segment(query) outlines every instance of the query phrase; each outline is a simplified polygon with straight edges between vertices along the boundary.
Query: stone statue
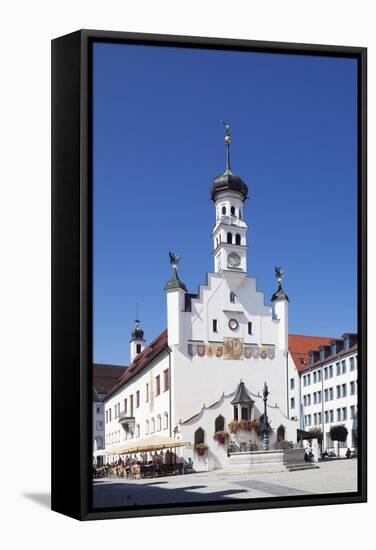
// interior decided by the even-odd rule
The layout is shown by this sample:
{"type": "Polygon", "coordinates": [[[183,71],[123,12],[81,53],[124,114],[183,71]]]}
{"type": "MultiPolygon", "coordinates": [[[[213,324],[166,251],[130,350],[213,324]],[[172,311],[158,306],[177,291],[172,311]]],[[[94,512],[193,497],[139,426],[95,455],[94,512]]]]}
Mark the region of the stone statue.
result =
{"type": "Polygon", "coordinates": [[[285,271],[284,270],[282,267],[275,267],[275,272],[277,280],[279,284],[280,285],[281,285],[285,271]]]}
{"type": "Polygon", "coordinates": [[[169,252],[170,262],[174,271],[176,272],[177,271],[180,259],[180,255],[172,252],[169,252]]]}

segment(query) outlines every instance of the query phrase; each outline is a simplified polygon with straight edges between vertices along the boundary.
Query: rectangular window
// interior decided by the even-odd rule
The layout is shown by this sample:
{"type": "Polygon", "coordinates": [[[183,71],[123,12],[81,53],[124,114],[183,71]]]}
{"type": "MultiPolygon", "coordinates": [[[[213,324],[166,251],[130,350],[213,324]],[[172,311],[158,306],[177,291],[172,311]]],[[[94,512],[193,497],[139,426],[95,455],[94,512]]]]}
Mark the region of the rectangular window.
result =
{"type": "Polygon", "coordinates": [[[342,397],[346,397],[347,395],[347,386],[346,384],[342,384],[342,397]]]}
{"type": "Polygon", "coordinates": [[[133,395],[130,395],[130,416],[133,417],[133,395]]]}
{"type": "Polygon", "coordinates": [[[145,394],[146,398],[146,402],[149,402],[149,385],[150,384],[146,383],[146,390],[145,394]]]}
{"type": "Polygon", "coordinates": [[[317,373],[315,370],[313,373],[313,383],[316,383],[317,381],[317,373]]]}
{"type": "Polygon", "coordinates": [[[328,423],[329,421],[329,411],[325,411],[325,423],[328,423]]]}
{"type": "Polygon", "coordinates": [[[136,344],[136,354],[139,354],[141,351],[141,344],[136,344]]]}
{"type": "Polygon", "coordinates": [[[213,319],[212,326],[213,324],[213,332],[217,332],[217,319],[213,319]]]}
{"type": "Polygon", "coordinates": [[[109,409],[109,422],[111,422],[112,418],[112,411],[110,407],[109,409]]]}
{"type": "Polygon", "coordinates": [[[106,423],[108,423],[108,412],[107,410],[105,414],[106,418],[106,423]]]}
{"type": "Polygon", "coordinates": [[[290,389],[293,390],[295,385],[295,381],[294,378],[291,378],[290,381],[290,389]]]}
{"type": "Polygon", "coordinates": [[[100,406],[96,406],[96,414],[100,414],[101,413],[101,409],[100,406]]]}
{"type": "Polygon", "coordinates": [[[329,378],[332,378],[333,376],[333,365],[330,365],[329,368],[329,378]]]}
{"type": "Polygon", "coordinates": [[[304,406],[308,405],[307,404],[306,394],[305,396],[304,394],[303,401],[304,406]]]}
{"type": "Polygon", "coordinates": [[[295,408],[295,399],[292,397],[290,400],[290,408],[293,409],[295,408]]]}
{"type": "Polygon", "coordinates": [[[346,366],[346,360],[342,360],[341,364],[342,366],[342,374],[345,374],[347,369],[346,366]]]}
{"type": "Polygon", "coordinates": [[[352,421],[354,418],[355,420],[355,406],[351,406],[350,409],[350,413],[352,421]]]}
{"type": "Polygon", "coordinates": [[[102,431],[103,429],[103,422],[101,421],[97,421],[96,424],[96,430],[98,431],[102,431]]]}
{"type": "Polygon", "coordinates": [[[350,357],[350,371],[352,371],[356,368],[355,367],[354,357],[350,357]]]}
{"type": "Polygon", "coordinates": [[[334,422],[334,411],[332,410],[329,411],[330,417],[330,421],[331,423],[334,422]]]}
{"type": "Polygon", "coordinates": [[[337,362],[336,365],[336,374],[338,377],[341,373],[341,366],[340,362],[337,362]]]}
{"type": "Polygon", "coordinates": [[[332,387],[330,388],[329,389],[329,400],[333,400],[333,387],[332,387]]]}
{"type": "Polygon", "coordinates": [[[164,379],[164,391],[167,391],[169,388],[169,369],[165,369],[163,373],[164,379]]]}
{"type": "Polygon", "coordinates": [[[314,413],[314,425],[317,425],[317,413],[314,413]]]}
{"type": "Polygon", "coordinates": [[[236,405],[234,405],[234,420],[237,421],[238,419],[238,406],[236,405]]]}
{"type": "Polygon", "coordinates": [[[353,395],[355,394],[355,383],[356,382],[352,381],[350,383],[350,394],[353,395]]]}
{"type": "Polygon", "coordinates": [[[328,379],[328,369],[326,366],[324,369],[324,378],[325,380],[328,379]]]}
{"type": "Polygon", "coordinates": [[[252,322],[248,322],[248,334],[252,335],[253,334],[252,329],[252,322]]]}
{"type": "Polygon", "coordinates": [[[317,402],[317,392],[314,392],[313,395],[313,403],[316,404],[317,402]]]}
{"type": "Polygon", "coordinates": [[[317,403],[321,403],[322,401],[322,393],[323,392],[319,391],[317,393],[317,403]]]}
{"type": "Polygon", "coordinates": [[[156,380],[156,396],[160,395],[160,376],[158,375],[155,380],[156,380]]]}
{"type": "Polygon", "coordinates": [[[327,402],[328,400],[328,389],[325,389],[324,392],[324,401],[327,402]]]}
{"type": "Polygon", "coordinates": [[[347,408],[345,407],[343,408],[342,409],[342,420],[345,421],[347,420],[347,408]]]}
{"type": "Polygon", "coordinates": [[[320,382],[321,382],[321,370],[317,371],[317,381],[320,382]]]}
{"type": "Polygon", "coordinates": [[[136,392],[136,407],[137,409],[140,405],[140,392],[138,389],[136,392]]]}
{"type": "Polygon", "coordinates": [[[338,386],[336,386],[336,395],[337,399],[341,398],[341,388],[338,384],[338,386]]]}
{"type": "Polygon", "coordinates": [[[311,424],[311,415],[309,415],[311,414],[307,415],[307,425],[310,426],[311,424]]]}
{"type": "Polygon", "coordinates": [[[339,407],[337,410],[337,421],[341,421],[341,410],[339,407]]]}
{"type": "Polygon", "coordinates": [[[127,415],[127,399],[124,399],[124,414],[127,415]]]}
{"type": "Polygon", "coordinates": [[[307,384],[306,377],[304,374],[303,379],[303,385],[306,386],[307,384]]]}
{"type": "Polygon", "coordinates": [[[322,420],[322,414],[320,411],[318,414],[318,424],[321,424],[322,420]]]}
{"type": "Polygon", "coordinates": [[[307,385],[310,385],[311,383],[311,375],[309,374],[307,374],[307,385]]]}

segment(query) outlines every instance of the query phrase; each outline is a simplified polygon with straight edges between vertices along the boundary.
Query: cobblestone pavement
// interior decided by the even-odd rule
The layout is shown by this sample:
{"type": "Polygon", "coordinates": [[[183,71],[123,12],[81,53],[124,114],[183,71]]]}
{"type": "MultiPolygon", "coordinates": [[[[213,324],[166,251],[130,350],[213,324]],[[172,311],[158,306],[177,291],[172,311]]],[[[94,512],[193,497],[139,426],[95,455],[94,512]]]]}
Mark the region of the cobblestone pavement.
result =
{"type": "Polygon", "coordinates": [[[342,492],[355,492],[357,488],[357,459],[349,460],[336,460],[320,463],[320,469],[306,470],[295,472],[286,471],[277,473],[249,474],[236,474],[219,470],[208,472],[197,473],[152,479],[133,480],[119,479],[93,481],[93,499],[95,507],[122,506],[137,506],[158,504],[191,503],[235,499],[309,495],[342,492]]]}

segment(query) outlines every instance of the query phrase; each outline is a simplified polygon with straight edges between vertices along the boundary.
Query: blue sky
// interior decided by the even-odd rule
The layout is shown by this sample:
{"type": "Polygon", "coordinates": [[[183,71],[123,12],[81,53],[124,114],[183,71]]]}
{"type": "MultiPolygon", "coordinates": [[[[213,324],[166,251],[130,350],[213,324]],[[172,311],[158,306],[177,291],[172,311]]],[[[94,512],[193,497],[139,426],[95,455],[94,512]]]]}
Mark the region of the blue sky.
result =
{"type": "Polygon", "coordinates": [[[169,48],[97,43],[94,47],[93,155],[94,195],[94,361],[128,365],[129,341],[137,304],[146,339],[150,341],[166,327],[166,299],[163,288],[170,275],[168,250],[181,253],[180,276],[190,292],[205,281],[205,273],[213,270],[211,230],[215,217],[208,191],[213,179],[225,170],[225,152],[221,119],[231,122],[231,154],[232,170],[245,180],[250,190],[244,214],[248,225],[248,273],[257,278],[257,289],[264,291],[267,303],[276,288],[274,265],[282,265],[286,271],[284,287],[290,298],[289,332],[334,337],[348,331],[356,331],[356,256],[357,252],[356,203],[357,159],[356,60],[341,58],[169,48]]]}

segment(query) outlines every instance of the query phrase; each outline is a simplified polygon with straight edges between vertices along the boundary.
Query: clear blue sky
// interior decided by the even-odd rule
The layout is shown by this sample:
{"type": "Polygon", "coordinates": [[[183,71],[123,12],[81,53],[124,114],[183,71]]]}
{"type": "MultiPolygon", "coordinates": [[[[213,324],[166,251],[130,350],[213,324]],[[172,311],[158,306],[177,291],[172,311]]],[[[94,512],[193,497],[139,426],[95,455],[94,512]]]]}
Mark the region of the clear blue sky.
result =
{"type": "Polygon", "coordinates": [[[99,43],[94,45],[94,360],[128,365],[130,335],[138,301],[140,318],[148,342],[166,328],[166,299],[163,288],[170,275],[168,250],[181,253],[180,277],[192,293],[205,281],[205,273],[213,270],[211,230],[215,217],[209,191],[213,178],[225,170],[225,153],[221,118],[230,122],[232,137],[231,154],[233,170],[248,183],[250,199],[246,202],[245,216],[248,223],[248,273],[257,278],[257,289],[264,291],[267,303],[276,288],[274,265],[282,265],[286,271],[284,287],[290,298],[289,329],[291,333],[330,336],[338,336],[347,331],[356,331],[356,195],[357,167],[356,60],[340,58],[168,48],[99,43]]]}

